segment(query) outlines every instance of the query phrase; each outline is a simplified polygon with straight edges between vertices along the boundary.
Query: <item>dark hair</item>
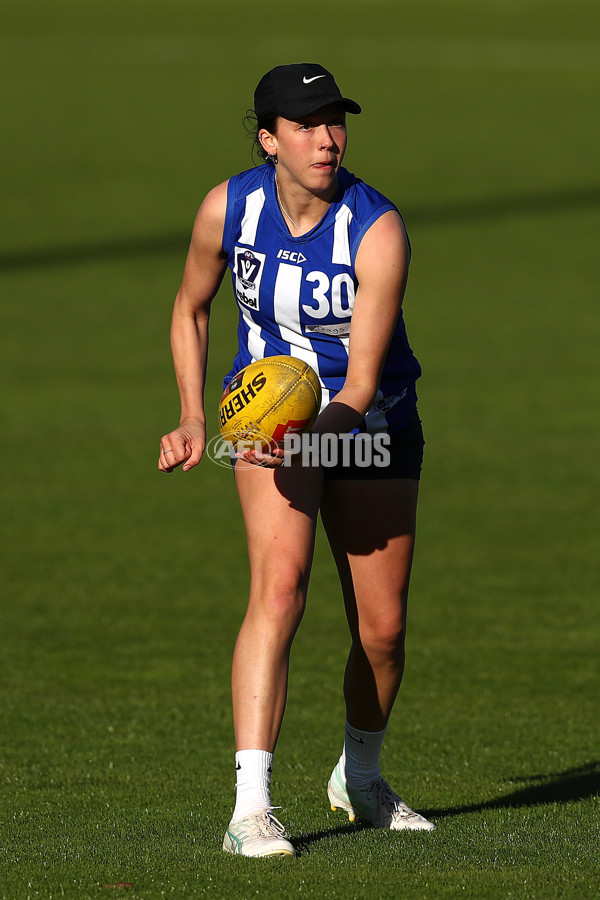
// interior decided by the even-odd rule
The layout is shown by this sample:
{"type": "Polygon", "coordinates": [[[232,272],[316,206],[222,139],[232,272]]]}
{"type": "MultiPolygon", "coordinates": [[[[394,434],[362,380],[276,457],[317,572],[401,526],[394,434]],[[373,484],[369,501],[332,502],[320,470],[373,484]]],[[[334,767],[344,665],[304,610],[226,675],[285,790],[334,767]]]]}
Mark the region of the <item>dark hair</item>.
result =
{"type": "Polygon", "coordinates": [[[276,128],[278,116],[269,114],[262,116],[259,118],[253,110],[249,109],[242,121],[243,126],[247,132],[247,136],[252,140],[253,144],[251,153],[253,162],[255,153],[260,158],[263,163],[273,164],[271,159],[263,148],[258,136],[260,131],[264,129],[268,131],[272,134],[276,134],[276,128]]]}

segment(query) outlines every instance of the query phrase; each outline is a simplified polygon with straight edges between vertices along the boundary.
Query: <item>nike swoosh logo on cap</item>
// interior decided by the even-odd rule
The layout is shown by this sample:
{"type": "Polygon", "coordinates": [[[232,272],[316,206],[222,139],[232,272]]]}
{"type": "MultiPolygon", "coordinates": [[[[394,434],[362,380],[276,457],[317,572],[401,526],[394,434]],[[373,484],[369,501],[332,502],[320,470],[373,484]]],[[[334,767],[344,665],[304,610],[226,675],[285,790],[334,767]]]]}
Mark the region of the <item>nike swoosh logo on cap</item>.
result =
{"type": "Polygon", "coordinates": [[[303,77],[303,83],[308,84],[319,78],[325,77],[325,75],[318,75],[310,78],[306,78],[306,76],[303,77]]]}

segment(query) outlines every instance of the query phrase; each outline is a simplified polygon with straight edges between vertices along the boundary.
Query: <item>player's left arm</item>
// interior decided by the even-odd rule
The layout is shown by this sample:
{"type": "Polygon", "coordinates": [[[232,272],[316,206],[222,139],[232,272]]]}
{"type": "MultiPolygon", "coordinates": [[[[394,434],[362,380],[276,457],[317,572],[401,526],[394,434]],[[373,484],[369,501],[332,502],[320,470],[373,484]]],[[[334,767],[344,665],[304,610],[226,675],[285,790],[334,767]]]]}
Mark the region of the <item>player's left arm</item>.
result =
{"type": "Polygon", "coordinates": [[[321,413],[312,429],[319,432],[346,433],[359,423],[375,399],[389,345],[400,311],[407,282],[410,254],[408,239],[402,220],[396,211],[390,210],[382,215],[366,232],[357,251],[355,266],[358,283],[350,330],[348,370],[344,385],[335,398],[321,413]]]}

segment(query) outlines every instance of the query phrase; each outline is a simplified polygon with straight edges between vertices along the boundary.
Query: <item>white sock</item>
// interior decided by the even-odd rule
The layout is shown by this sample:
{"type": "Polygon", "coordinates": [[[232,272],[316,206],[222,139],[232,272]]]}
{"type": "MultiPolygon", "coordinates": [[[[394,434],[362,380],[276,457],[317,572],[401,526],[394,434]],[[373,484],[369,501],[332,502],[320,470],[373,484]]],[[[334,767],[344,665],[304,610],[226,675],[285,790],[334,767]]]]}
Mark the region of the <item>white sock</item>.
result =
{"type": "Polygon", "coordinates": [[[236,763],[236,804],[231,821],[237,821],[254,811],[263,809],[272,808],[270,793],[270,788],[273,754],[267,751],[250,749],[237,752],[235,757],[236,763]]]}
{"type": "Polygon", "coordinates": [[[346,721],[345,726],[345,735],[344,748],[340,761],[340,767],[345,774],[346,782],[354,787],[364,786],[368,784],[374,779],[380,776],[379,760],[386,729],[378,732],[366,732],[355,728],[346,721]]]}

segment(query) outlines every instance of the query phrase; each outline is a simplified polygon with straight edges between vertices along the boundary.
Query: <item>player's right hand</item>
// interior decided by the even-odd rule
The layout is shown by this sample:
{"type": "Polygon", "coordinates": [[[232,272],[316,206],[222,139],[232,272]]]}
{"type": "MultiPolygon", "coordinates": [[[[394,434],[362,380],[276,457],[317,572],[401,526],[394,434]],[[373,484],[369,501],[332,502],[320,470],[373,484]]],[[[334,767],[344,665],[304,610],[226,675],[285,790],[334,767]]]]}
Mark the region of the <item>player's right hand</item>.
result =
{"type": "Polygon", "coordinates": [[[249,449],[236,453],[236,457],[241,459],[250,464],[267,468],[276,468],[281,467],[284,463],[285,452],[283,448],[275,447],[272,451],[266,450],[264,452],[256,449],[249,449]]]}
{"type": "Polygon", "coordinates": [[[170,474],[177,466],[182,465],[183,471],[188,471],[199,463],[202,457],[206,442],[206,426],[203,420],[195,418],[184,419],[178,427],[161,438],[158,470],[170,474]]]}

